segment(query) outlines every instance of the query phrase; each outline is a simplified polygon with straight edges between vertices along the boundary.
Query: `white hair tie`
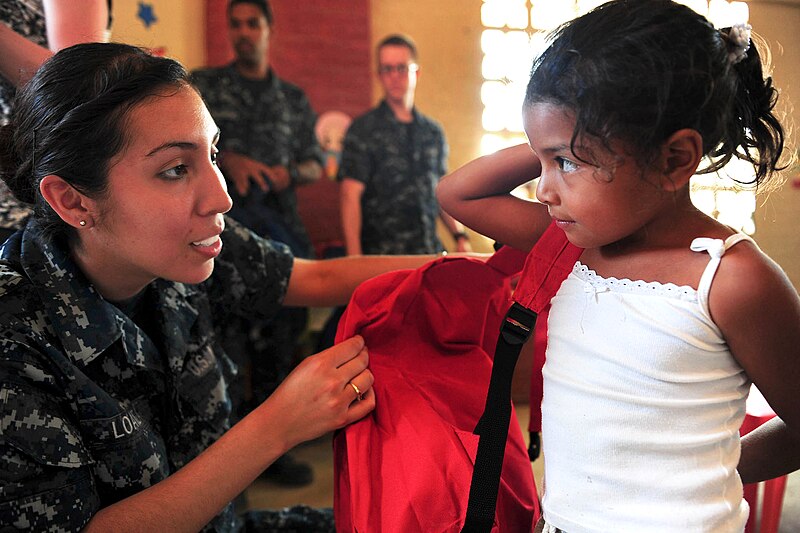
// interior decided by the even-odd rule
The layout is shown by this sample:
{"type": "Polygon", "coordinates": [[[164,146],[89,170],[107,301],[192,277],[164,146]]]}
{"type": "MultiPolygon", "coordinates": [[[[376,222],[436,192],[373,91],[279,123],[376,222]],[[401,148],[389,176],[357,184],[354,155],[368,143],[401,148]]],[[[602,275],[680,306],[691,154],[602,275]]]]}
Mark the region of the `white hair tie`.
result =
{"type": "Polygon", "coordinates": [[[737,24],[732,26],[727,34],[728,50],[728,60],[733,65],[737,64],[745,58],[750,47],[751,32],[752,26],[748,24],[737,24]]]}

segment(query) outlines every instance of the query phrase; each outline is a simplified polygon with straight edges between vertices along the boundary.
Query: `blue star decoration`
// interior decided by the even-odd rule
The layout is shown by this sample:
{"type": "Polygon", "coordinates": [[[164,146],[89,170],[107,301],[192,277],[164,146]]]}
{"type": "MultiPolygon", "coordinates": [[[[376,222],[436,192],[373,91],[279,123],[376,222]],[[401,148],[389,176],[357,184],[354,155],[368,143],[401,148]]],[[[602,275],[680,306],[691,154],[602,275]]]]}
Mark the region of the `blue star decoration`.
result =
{"type": "Polygon", "coordinates": [[[142,2],[138,2],[138,8],[137,17],[141,19],[147,29],[149,29],[151,25],[156,23],[158,19],[156,18],[153,5],[148,3],[142,2]]]}

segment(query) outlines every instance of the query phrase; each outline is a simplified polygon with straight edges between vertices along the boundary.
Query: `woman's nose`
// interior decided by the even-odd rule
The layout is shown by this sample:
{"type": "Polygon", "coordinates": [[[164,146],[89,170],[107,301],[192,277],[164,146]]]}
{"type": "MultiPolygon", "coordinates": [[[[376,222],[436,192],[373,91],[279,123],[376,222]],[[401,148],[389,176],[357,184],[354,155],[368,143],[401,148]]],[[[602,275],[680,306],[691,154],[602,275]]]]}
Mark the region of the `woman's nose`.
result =
{"type": "Polygon", "coordinates": [[[230,210],[232,206],[232,200],[227,191],[227,185],[221,172],[216,166],[212,166],[203,181],[204,185],[202,192],[202,197],[199,202],[201,213],[205,215],[224,213],[230,210]]]}

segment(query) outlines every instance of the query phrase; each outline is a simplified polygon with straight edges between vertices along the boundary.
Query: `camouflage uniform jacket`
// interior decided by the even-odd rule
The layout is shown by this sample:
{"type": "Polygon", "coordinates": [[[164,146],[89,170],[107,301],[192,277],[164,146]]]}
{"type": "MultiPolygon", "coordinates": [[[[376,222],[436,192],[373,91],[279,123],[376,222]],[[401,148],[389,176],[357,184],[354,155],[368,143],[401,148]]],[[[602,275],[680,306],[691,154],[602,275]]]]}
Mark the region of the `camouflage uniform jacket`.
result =
{"type": "MultiPolygon", "coordinates": [[[[227,429],[230,409],[225,376],[234,369],[215,339],[211,314],[241,313],[268,318],[280,308],[294,261],[286,246],[261,239],[229,219],[223,238],[225,245],[210,279],[198,286],[160,280],[153,281],[144,295],[152,337],[95,291],[63,247],[43,242],[36,220],[11,237],[0,251],[0,530],[77,531],[100,509],[159,482],[197,456],[227,429]]],[[[219,531],[235,530],[237,523],[230,504],[207,528],[219,531]]]]}
{"type": "Polygon", "coordinates": [[[409,124],[400,123],[385,101],[377,107],[353,121],[345,137],[339,174],[340,179],[351,178],[363,183],[365,187],[361,200],[362,212],[362,224],[361,241],[363,252],[369,254],[427,254],[440,252],[443,248],[438,238],[436,224],[440,209],[435,196],[435,187],[446,171],[448,148],[441,125],[413,109],[413,121],[409,124]]]}
{"type": "MultiPolygon", "coordinates": [[[[266,80],[247,80],[241,76],[232,64],[225,67],[199,70],[192,73],[192,79],[207,105],[212,116],[222,132],[219,145],[220,150],[236,152],[257,160],[269,166],[281,165],[285,166],[311,160],[323,163],[323,152],[317,141],[314,129],[316,117],[305,94],[300,88],[281,79],[271,70],[266,80]]],[[[234,202],[230,215],[257,233],[288,244],[296,256],[310,258],[312,253],[311,243],[298,212],[296,192],[293,185],[280,192],[263,192],[258,186],[252,185],[246,196],[241,197],[229,181],[229,190],[234,202]]]]}

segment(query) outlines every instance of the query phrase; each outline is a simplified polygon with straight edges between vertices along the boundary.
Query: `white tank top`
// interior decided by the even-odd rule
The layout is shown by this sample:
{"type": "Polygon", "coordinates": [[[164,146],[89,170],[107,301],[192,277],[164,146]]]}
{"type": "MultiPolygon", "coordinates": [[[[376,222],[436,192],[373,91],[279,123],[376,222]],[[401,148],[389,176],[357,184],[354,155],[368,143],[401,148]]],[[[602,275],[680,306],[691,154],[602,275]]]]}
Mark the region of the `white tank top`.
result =
{"type": "Polygon", "coordinates": [[[725,240],[702,238],[693,240],[692,251],[707,251],[712,257],[696,289],[669,284],[602,278],[578,261],[553,300],[548,329],[548,345],[544,375],[543,422],[542,429],[545,472],[543,506],[546,522],[569,533],[596,532],[742,532],[749,512],[736,468],[740,455],[739,429],[742,424],[750,381],[734,358],[708,310],[708,293],[725,249],[749,237],[737,234],[725,240]]]}

